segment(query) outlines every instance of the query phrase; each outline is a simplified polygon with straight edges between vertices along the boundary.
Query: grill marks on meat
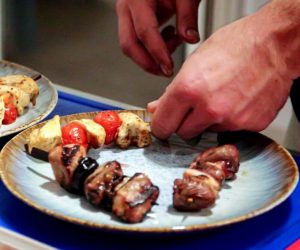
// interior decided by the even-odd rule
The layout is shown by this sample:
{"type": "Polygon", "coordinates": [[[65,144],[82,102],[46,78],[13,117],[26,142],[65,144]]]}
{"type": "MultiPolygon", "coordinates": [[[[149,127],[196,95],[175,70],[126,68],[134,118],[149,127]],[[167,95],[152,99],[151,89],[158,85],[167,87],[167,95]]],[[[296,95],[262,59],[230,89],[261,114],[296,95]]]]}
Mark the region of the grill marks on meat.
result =
{"type": "Polygon", "coordinates": [[[158,198],[159,192],[158,187],[153,185],[150,179],[144,174],[138,173],[130,178],[124,175],[120,163],[116,161],[110,161],[100,167],[94,158],[86,157],[86,150],[83,146],[70,144],[71,145],[61,145],[54,148],[50,151],[48,157],[54,173],[57,182],[68,191],[74,193],[84,194],[87,200],[92,204],[96,206],[101,206],[113,212],[119,218],[126,222],[133,223],[140,222],[158,198]]]}
{"type": "Polygon", "coordinates": [[[211,206],[215,201],[224,180],[231,180],[235,178],[235,174],[238,172],[240,163],[240,157],[238,149],[234,145],[228,144],[222,146],[210,148],[198,155],[187,170],[183,173],[183,179],[175,179],[173,187],[173,205],[177,210],[184,211],[196,211],[211,206]]]}
{"type": "Polygon", "coordinates": [[[112,210],[116,216],[120,218],[124,221],[131,223],[136,223],[142,220],[147,212],[151,209],[152,205],[156,202],[159,194],[159,188],[153,185],[150,179],[145,174],[137,173],[127,181],[127,182],[117,189],[115,194],[113,198],[113,205],[112,210]]]}
{"type": "Polygon", "coordinates": [[[97,168],[97,170],[86,179],[84,187],[84,192],[86,197],[89,202],[96,206],[100,206],[102,204],[108,208],[112,207],[111,206],[112,198],[114,194],[115,187],[122,182],[123,178],[123,172],[120,165],[117,161],[111,161],[97,168]]]}
{"type": "Polygon", "coordinates": [[[78,153],[79,147],[79,145],[72,145],[74,146],[67,147],[63,147],[62,150],[62,154],[61,159],[64,165],[66,166],[70,165],[71,161],[72,163],[72,159],[75,155],[77,151],[78,153]]]}
{"type": "Polygon", "coordinates": [[[67,145],[61,145],[57,146],[50,151],[48,157],[49,161],[51,165],[56,179],[59,184],[69,192],[74,192],[72,185],[73,183],[73,175],[76,169],[77,169],[78,163],[80,159],[86,156],[86,149],[82,146],[71,144],[67,145]]]}

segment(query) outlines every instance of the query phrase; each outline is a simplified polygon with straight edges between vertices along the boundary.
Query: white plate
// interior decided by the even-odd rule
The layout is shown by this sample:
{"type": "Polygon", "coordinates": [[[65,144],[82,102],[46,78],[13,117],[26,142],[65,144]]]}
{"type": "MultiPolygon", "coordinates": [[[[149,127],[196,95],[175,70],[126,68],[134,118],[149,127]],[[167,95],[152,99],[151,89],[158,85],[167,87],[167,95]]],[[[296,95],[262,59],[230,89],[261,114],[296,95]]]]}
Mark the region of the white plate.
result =
{"type": "Polygon", "coordinates": [[[35,71],[26,67],[13,63],[6,61],[0,61],[0,77],[3,76],[15,74],[20,74],[25,75],[31,77],[42,76],[36,81],[40,89],[40,93],[37,99],[35,107],[31,105],[25,109],[24,114],[18,117],[14,123],[7,125],[2,125],[0,128],[0,137],[15,133],[35,124],[45,118],[54,108],[57,102],[57,92],[53,85],[46,77],[35,71]]]}
{"type": "MultiPolygon", "coordinates": [[[[148,147],[140,149],[133,147],[126,150],[121,150],[114,146],[89,151],[89,155],[97,159],[100,164],[110,160],[117,160],[123,164],[124,172],[128,175],[132,175],[136,172],[145,172],[160,189],[158,203],[140,224],[125,224],[111,214],[100,209],[96,209],[87,202],[84,197],[70,194],[60,187],[54,179],[51,166],[47,163],[28,155],[23,151],[26,138],[32,129],[42,125],[38,124],[22,132],[15,137],[3,148],[0,158],[0,169],[2,178],[5,184],[13,194],[29,205],[47,214],[66,221],[97,228],[116,230],[142,232],[166,232],[200,230],[231,224],[245,220],[266,212],[283,202],[293,191],[298,181],[298,170],[296,164],[290,155],[285,149],[268,138],[256,133],[235,138],[235,142],[241,153],[241,165],[236,180],[228,182],[224,185],[214,206],[199,212],[192,213],[175,211],[172,206],[172,186],[175,178],[181,178],[183,172],[194,158],[198,152],[217,143],[215,134],[205,134],[199,144],[195,147],[188,146],[176,136],[172,137],[167,144],[156,140],[148,147]]],[[[96,112],[79,114],[62,117],[63,125],[74,119],[95,117],[96,112]]],[[[149,115],[145,112],[139,111],[138,114],[145,119],[149,119],[149,115]]]]}

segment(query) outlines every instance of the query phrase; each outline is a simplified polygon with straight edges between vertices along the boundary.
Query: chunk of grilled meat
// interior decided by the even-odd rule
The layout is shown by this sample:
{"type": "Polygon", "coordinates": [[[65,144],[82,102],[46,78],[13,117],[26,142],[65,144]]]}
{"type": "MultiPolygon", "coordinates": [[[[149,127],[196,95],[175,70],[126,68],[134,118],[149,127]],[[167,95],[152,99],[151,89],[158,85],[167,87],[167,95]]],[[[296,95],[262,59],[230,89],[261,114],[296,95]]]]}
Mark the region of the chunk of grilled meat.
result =
{"type": "Polygon", "coordinates": [[[212,147],[199,154],[190,166],[190,168],[199,169],[207,168],[205,166],[205,162],[216,163],[217,168],[224,168],[224,171],[226,180],[230,180],[235,178],[235,174],[238,172],[240,163],[240,155],[238,150],[235,145],[229,144],[228,144],[216,147],[212,147]]]}
{"type": "Polygon", "coordinates": [[[225,175],[226,172],[225,163],[224,161],[220,161],[216,162],[204,162],[200,164],[198,164],[195,162],[194,162],[190,165],[190,169],[194,169],[202,171],[208,174],[221,184],[224,182],[226,176],[225,175]]]}
{"type": "Polygon", "coordinates": [[[64,188],[68,191],[77,193],[79,190],[74,190],[73,183],[73,177],[74,173],[78,166],[79,160],[86,156],[86,148],[80,145],[70,144],[68,145],[61,145],[57,146],[50,151],[48,157],[49,161],[51,165],[57,182],[64,188]]]}
{"type": "Polygon", "coordinates": [[[84,188],[84,192],[87,200],[91,203],[96,206],[103,205],[107,208],[111,208],[112,198],[114,194],[115,187],[122,181],[123,177],[123,172],[120,165],[117,161],[112,161],[98,167],[95,172],[88,177],[85,181],[84,188]]]}
{"type": "Polygon", "coordinates": [[[177,210],[182,211],[197,211],[201,209],[206,208],[212,205],[215,201],[217,197],[218,193],[220,189],[220,183],[216,181],[213,177],[206,173],[205,172],[193,169],[188,169],[184,172],[183,179],[175,179],[173,189],[173,205],[177,210]]]}
{"type": "Polygon", "coordinates": [[[123,221],[131,223],[135,223],[139,222],[143,219],[145,215],[151,208],[157,199],[159,194],[159,188],[153,185],[150,179],[144,174],[140,173],[137,173],[133,176],[115,192],[113,199],[113,203],[112,210],[115,215],[123,220],[123,221]]]}

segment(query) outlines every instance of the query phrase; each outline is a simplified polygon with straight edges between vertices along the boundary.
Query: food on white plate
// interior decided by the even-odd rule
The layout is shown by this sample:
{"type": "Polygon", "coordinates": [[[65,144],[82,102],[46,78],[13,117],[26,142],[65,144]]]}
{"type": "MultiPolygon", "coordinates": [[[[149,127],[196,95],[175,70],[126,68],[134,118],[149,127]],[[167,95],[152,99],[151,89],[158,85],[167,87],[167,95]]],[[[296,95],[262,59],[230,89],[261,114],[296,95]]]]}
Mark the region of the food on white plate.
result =
{"type": "Polygon", "coordinates": [[[30,100],[34,106],[36,103],[36,99],[39,94],[39,88],[36,82],[31,78],[27,76],[23,75],[7,75],[9,76],[0,77],[0,85],[14,86],[29,94],[30,98],[30,100]]]}
{"type": "Polygon", "coordinates": [[[122,148],[127,148],[131,145],[135,145],[139,147],[145,147],[151,144],[151,138],[150,127],[149,123],[144,122],[139,116],[131,112],[122,112],[118,114],[120,115],[119,116],[122,121],[122,125],[118,128],[115,140],[116,144],[122,148]]]}
{"type": "Polygon", "coordinates": [[[117,185],[121,183],[124,177],[124,175],[120,164],[116,161],[110,161],[97,168],[97,170],[92,173],[86,180],[84,184],[84,193],[88,201],[93,205],[98,206],[103,205],[108,208],[111,207],[112,202],[112,198],[114,194],[114,191],[117,185]]]}
{"type": "Polygon", "coordinates": [[[113,203],[112,210],[115,215],[120,218],[125,222],[134,223],[140,222],[155,203],[159,195],[159,189],[157,186],[153,185],[149,177],[142,173],[136,173],[135,175],[128,179],[128,181],[119,188],[115,193],[113,199],[113,203]]]}
{"type": "Polygon", "coordinates": [[[33,130],[27,138],[28,153],[31,154],[33,148],[41,150],[47,153],[56,146],[60,144],[66,145],[69,144],[77,144],[82,145],[88,149],[89,147],[99,148],[108,142],[111,143],[111,139],[115,140],[116,144],[122,148],[125,149],[131,145],[135,145],[139,147],[147,147],[151,142],[151,136],[148,123],[146,123],[136,115],[130,112],[123,112],[119,114],[114,111],[99,112],[95,119],[83,119],[73,120],[61,128],[60,117],[57,115],[53,118],[49,120],[40,128],[33,130]],[[119,116],[120,122],[114,117],[119,116]],[[100,116],[98,116],[102,113],[106,114],[100,116]],[[100,123],[105,125],[103,127],[100,123]]]}
{"type": "Polygon", "coordinates": [[[60,117],[56,114],[52,119],[48,120],[41,128],[37,128],[32,131],[27,139],[28,151],[30,153],[31,153],[33,148],[35,148],[48,152],[56,146],[62,144],[62,135],[60,123],[60,117]]]}
{"type": "Polygon", "coordinates": [[[90,145],[94,148],[99,148],[103,146],[105,141],[106,133],[104,128],[100,125],[94,121],[90,119],[81,119],[79,120],[73,120],[72,122],[80,125],[86,130],[88,137],[88,141],[90,145]]]}
{"type": "MultiPolygon", "coordinates": [[[[124,149],[132,145],[140,147],[148,146],[151,142],[150,126],[138,116],[131,112],[123,112],[107,111],[100,116],[101,112],[93,119],[85,119],[73,120],[61,128],[59,115],[48,121],[41,128],[33,130],[28,138],[28,151],[31,152],[32,148],[37,148],[48,152],[48,159],[51,165],[57,182],[69,192],[83,195],[93,206],[102,207],[112,212],[124,222],[133,223],[140,222],[151,209],[158,197],[159,190],[144,173],[137,173],[131,177],[125,176],[119,162],[113,160],[100,165],[92,158],[86,156],[90,147],[99,148],[105,144],[115,141],[116,145],[124,149]]],[[[222,146],[212,147],[198,154],[183,175],[182,179],[175,179],[173,187],[173,207],[180,211],[196,211],[213,206],[224,181],[234,179],[239,169],[240,161],[239,152],[235,145],[227,144],[222,146]]]]}
{"type": "Polygon", "coordinates": [[[193,162],[189,168],[199,169],[201,170],[215,168],[222,169],[224,173],[226,180],[230,180],[235,178],[235,174],[238,172],[240,163],[240,155],[238,150],[235,145],[230,144],[226,144],[218,147],[212,147],[200,153],[193,162]]]}
{"type": "Polygon", "coordinates": [[[114,142],[115,136],[119,127],[121,126],[122,122],[122,121],[120,118],[118,113],[112,110],[107,110],[109,111],[104,111],[100,112],[95,116],[94,121],[102,126],[105,130],[106,134],[105,141],[105,145],[107,145],[113,142],[114,142]]]}
{"type": "Polygon", "coordinates": [[[2,85],[0,85],[0,95],[3,95],[10,94],[12,101],[11,103],[17,108],[18,114],[19,116],[23,114],[24,110],[24,108],[28,106],[30,103],[30,95],[19,88],[14,86],[2,85]]]}
{"type": "Polygon", "coordinates": [[[177,210],[182,211],[197,211],[201,209],[206,208],[212,205],[215,201],[217,197],[220,185],[214,178],[207,174],[201,171],[189,169],[185,171],[183,179],[175,179],[174,183],[173,194],[173,205],[177,210]]]}
{"type": "Polygon", "coordinates": [[[231,180],[235,178],[239,169],[240,161],[240,157],[238,149],[234,145],[228,144],[222,146],[210,148],[199,154],[184,173],[182,179],[175,179],[173,187],[173,207],[180,211],[198,211],[204,208],[206,208],[214,204],[224,180],[231,180]]]}
{"type": "Polygon", "coordinates": [[[76,193],[80,191],[76,187],[76,182],[75,186],[73,180],[80,160],[85,157],[87,152],[85,147],[81,145],[71,144],[67,145],[59,145],[52,149],[49,153],[48,158],[55,176],[56,181],[65,189],[70,192],[76,193]]]}
{"type": "Polygon", "coordinates": [[[84,194],[87,200],[92,204],[96,206],[101,206],[113,212],[119,218],[126,222],[135,223],[140,222],[146,214],[151,209],[158,197],[159,191],[158,187],[154,186],[148,177],[144,174],[138,173],[130,178],[126,178],[123,174],[120,163],[113,161],[106,163],[100,167],[94,159],[86,156],[86,148],[81,145],[69,144],[71,145],[60,145],[56,147],[49,152],[49,161],[52,167],[56,180],[63,188],[72,193],[84,194]]]}
{"type": "Polygon", "coordinates": [[[39,94],[39,88],[36,82],[32,78],[22,75],[10,75],[6,76],[0,77],[0,95],[1,99],[0,108],[0,125],[4,124],[5,125],[13,123],[16,119],[24,113],[24,109],[30,105],[31,102],[33,106],[36,104],[36,99],[39,94]]]}

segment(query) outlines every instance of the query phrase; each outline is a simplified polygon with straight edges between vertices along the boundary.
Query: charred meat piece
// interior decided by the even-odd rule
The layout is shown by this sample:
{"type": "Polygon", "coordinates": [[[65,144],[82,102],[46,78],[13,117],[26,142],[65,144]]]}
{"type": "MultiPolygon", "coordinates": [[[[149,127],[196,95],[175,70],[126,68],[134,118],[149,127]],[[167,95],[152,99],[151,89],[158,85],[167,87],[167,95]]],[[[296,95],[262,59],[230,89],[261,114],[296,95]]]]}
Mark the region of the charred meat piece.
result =
{"type": "Polygon", "coordinates": [[[174,181],[173,192],[173,205],[177,210],[182,211],[197,211],[210,206],[214,203],[217,197],[218,193],[220,189],[220,184],[212,177],[208,174],[204,172],[198,170],[192,169],[187,169],[184,174],[183,179],[177,179],[174,181]]]}
{"type": "Polygon", "coordinates": [[[234,179],[235,178],[235,174],[238,172],[240,163],[240,155],[238,150],[235,145],[230,144],[226,144],[218,147],[212,147],[201,153],[196,158],[191,165],[190,168],[199,169],[203,168],[203,166],[201,166],[207,162],[215,163],[218,165],[224,165],[224,171],[226,180],[234,179]]]}
{"type": "Polygon", "coordinates": [[[86,150],[83,146],[74,144],[70,144],[68,145],[61,145],[57,146],[50,151],[48,157],[49,161],[51,165],[57,182],[65,189],[70,192],[77,192],[77,190],[74,190],[72,185],[74,172],[77,168],[79,160],[86,156],[86,150]]]}
{"type": "Polygon", "coordinates": [[[115,192],[113,199],[113,203],[112,210],[115,215],[123,220],[123,221],[131,223],[135,223],[139,222],[143,219],[145,215],[151,208],[157,199],[159,194],[159,188],[153,185],[150,179],[144,174],[140,173],[137,173],[133,176],[115,192]]]}
{"type": "Polygon", "coordinates": [[[89,202],[96,206],[103,204],[106,208],[111,208],[112,198],[114,194],[114,190],[117,185],[123,180],[123,172],[120,165],[117,161],[111,161],[97,168],[97,170],[86,179],[84,186],[84,192],[86,197],[89,202]]]}

